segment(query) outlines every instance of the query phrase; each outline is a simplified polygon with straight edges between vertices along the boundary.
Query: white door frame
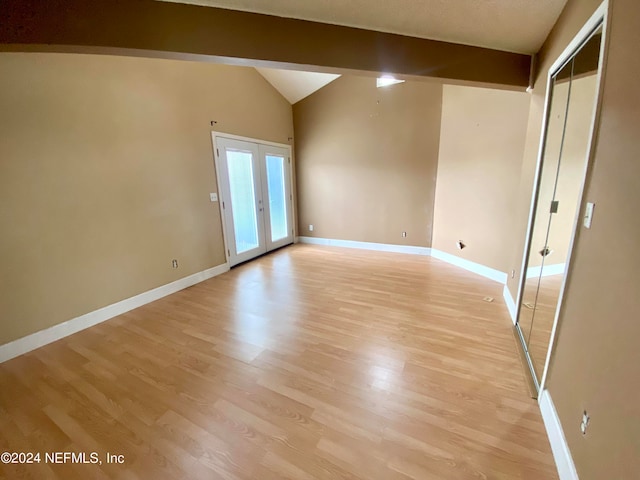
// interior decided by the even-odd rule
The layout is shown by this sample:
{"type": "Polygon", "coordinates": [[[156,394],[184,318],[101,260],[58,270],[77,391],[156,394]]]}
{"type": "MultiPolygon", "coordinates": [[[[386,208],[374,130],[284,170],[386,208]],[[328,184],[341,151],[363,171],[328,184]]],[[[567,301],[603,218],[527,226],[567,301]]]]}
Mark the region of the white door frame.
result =
{"type": "Polygon", "coordinates": [[[230,247],[229,234],[227,230],[223,205],[222,190],[223,192],[220,173],[220,157],[219,152],[218,139],[223,139],[236,140],[286,149],[288,155],[287,159],[290,165],[289,185],[288,186],[290,194],[290,209],[289,218],[291,222],[292,235],[295,243],[295,203],[293,197],[293,188],[294,180],[293,176],[292,151],[291,145],[274,142],[215,131],[211,131],[217,189],[219,198],[218,201],[223,234],[224,251],[227,264],[230,260],[230,247]]]}
{"type": "Polygon", "coordinates": [[[215,148],[222,150],[221,156],[226,158],[221,161],[217,162],[216,166],[221,178],[219,194],[219,202],[223,207],[223,224],[226,229],[226,235],[229,241],[226,247],[230,266],[234,266],[254,258],[267,252],[267,246],[265,226],[263,196],[264,198],[260,147],[255,143],[219,137],[215,148]],[[241,252],[237,251],[238,241],[235,230],[237,209],[235,211],[231,196],[231,183],[228,159],[231,151],[250,153],[251,159],[252,204],[253,214],[254,213],[257,244],[251,248],[241,252]],[[234,253],[229,252],[233,249],[234,253]]]}
{"type": "Polygon", "coordinates": [[[584,44],[595,30],[601,25],[603,30],[601,43],[595,102],[589,133],[587,152],[587,158],[582,174],[582,179],[573,229],[566,260],[565,275],[562,283],[541,380],[539,382],[532,368],[531,373],[538,391],[538,400],[543,398],[541,394],[545,388],[550,363],[556,340],[558,323],[563,313],[563,300],[565,288],[572,271],[572,252],[580,230],[584,196],[585,184],[589,174],[595,153],[594,142],[597,121],[599,117],[602,98],[603,83],[602,78],[606,64],[606,51],[608,43],[608,0],[604,0],[585,24],[575,36],[549,69],[546,76],[547,88],[545,95],[544,114],[534,179],[534,187],[529,209],[529,216],[521,268],[521,274],[516,301],[516,325],[519,319],[524,286],[526,279],[526,268],[530,246],[535,214],[542,162],[546,145],[546,136],[550,113],[551,93],[553,84],[552,78],[573,56],[584,44]]]}

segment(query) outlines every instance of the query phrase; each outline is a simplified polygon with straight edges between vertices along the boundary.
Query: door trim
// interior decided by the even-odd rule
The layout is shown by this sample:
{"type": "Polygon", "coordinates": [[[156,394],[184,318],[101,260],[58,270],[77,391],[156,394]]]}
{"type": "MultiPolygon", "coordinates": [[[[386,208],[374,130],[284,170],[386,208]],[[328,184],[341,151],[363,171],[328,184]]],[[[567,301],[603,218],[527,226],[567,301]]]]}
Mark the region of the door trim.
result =
{"type": "MultiPolygon", "coordinates": [[[[552,78],[573,56],[583,45],[597,28],[602,25],[602,36],[597,77],[596,98],[590,126],[587,148],[587,156],[582,178],[582,182],[578,199],[578,204],[566,261],[565,277],[562,283],[541,379],[538,384],[539,393],[545,389],[548,371],[556,339],[558,322],[562,315],[564,291],[568,280],[571,274],[573,248],[579,236],[581,217],[586,183],[589,176],[595,152],[595,146],[596,126],[599,118],[604,83],[602,79],[606,69],[606,56],[608,44],[608,32],[610,19],[608,15],[608,0],[604,0],[570,42],[549,69],[545,77],[547,82],[546,87],[543,118],[531,199],[529,207],[528,222],[515,305],[515,322],[516,328],[520,328],[518,323],[524,287],[526,280],[526,270],[537,203],[542,162],[546,146],[546,137],[550,113],[552,78]]],[[[530,369],[534,372],[530,358],[528,357],[530,369]]],[[[523,341],[522,348],[527,350],[523,341]]]]}
{"type": "Polygon", "coordinates": [[[264,197],[261,160],[261,150],[258,143],[224,138],[220,137],[216,145],[216,152],[220,154],[220,158],[216,165],[221,178],[220,184],[222,188],[219,199],[222,203],[226,202],[226,206],[223,210],[223,222],[226,228],[228,242],[226,245],[229,265],[234,266],[267,253],[267,243],[264,218],[264,197]],[[234,207],[232,199],[232,193],[230,173],[229,154],[233,151],[250,153],[251,157],[252,206],[255,217],[255,224],[257,244],[239,253],[235,228],[238,212],[234,207]],[[233,248],[234,255],[229,254],[233,248]]]}
{"type": "Polygon", "coordinates": [[[218,196],[218,206],[223,236],[224,251],[226,262],[229,263],[230,259],[230,245],[221,195],[222,189],[221,179],[219,174],[220,170],[219,163],[220,162],[217,139],[225,139],[242,141],[270,146],[286,149],[291,163],[289,185],[291,196],[291,211],[293,235],[293,243],[295,243],[296,238],[296,199],[294,196],[294,167],[292,147],[291,145],[243,136],[231,134],[215,131],[211,131],[212,144],[214,161],[214,171],[216,178],[216,184],[218,196]]]}
{"type": "Polygon", "coordinates": [[[552,354],[557,338],[557,328],[564,311],[564,298],[565,290],[573,268],[573,251],[580,234],[584,209],[586,187],[594,162],[596,146],[597,127],[599,120],[604,88],[603,78],[606,72],[609,26],[610,18],[608,14],[609,0],[604,0],[577,34],[552,66],[548,73],[549,77],[564,66],[569,59],[579,50],[593,32],[601,25],[602,29],[601,45],[599,55],[599,65],[596,82],[596,96],[590,124],[587,146],[587,156],[582,175],[582,179],[572,233],[566,260],[565,275],[561,288],[544,366],[539,387],[540,392],[545,390],[552,354]]]}
{"type": "Polygon", "coordinates": [[[271,239],[271,224],[272,220],[270,204],[270,197],[268,187],[263,192],[263,200],[265,211],[264,220],[265,218],[265,240],[268,252],[295,242],[295,236],[292,182],[292,166],[290,160],[290,156],[289,149],[272,145],[260,144],[259,146],[260,160],[265,159],[260,165],[264,181],[262,187],[264,188],[268,183],[267,156],[278,157],[282,158],[284,163],[283,166],[285,173],[289,178],[289,182],[285,181],[284,188],[285,203],[287,224],[289,225],[290,229],[286,236],[274,241],[271,239]]]}
{"type": "Polygon", "coordinates": [[[278,147],[284,148],[291,149],[291,145],[287,144],[280,143],[259,139],[243,136],[214,131],[211,131],[212,137],[215,147],[215,139],[219,137],[234,140],[256,143],[278,147]]]}

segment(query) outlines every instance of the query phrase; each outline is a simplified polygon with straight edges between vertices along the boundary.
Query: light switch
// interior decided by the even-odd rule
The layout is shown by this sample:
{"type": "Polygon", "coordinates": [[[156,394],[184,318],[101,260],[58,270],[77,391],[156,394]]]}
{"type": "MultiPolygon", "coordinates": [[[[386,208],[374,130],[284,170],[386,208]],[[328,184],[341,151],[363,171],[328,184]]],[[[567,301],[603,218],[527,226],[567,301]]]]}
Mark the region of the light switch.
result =
{"type": "Polygon", "coordinates": [[[583,224],[585,228],[591,228],[592,221],[595,204],[593,203],[587,203],[586,205],[583,224]]]}
{"type": "Polygon", "coordinates": [[[213,202],[217,202],[218,200],[218,198],[217,193],[213,192],[215,193],[210,193],[210,201],[213,202]]]}

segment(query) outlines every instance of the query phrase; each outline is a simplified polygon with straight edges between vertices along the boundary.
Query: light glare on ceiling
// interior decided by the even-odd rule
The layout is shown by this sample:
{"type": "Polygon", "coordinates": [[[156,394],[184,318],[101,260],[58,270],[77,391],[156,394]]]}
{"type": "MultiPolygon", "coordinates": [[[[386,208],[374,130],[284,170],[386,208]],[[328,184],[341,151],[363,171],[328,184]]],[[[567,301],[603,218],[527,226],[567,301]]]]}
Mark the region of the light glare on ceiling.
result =
{"type": "Polygon", "coordinates": [[[390,75],[384,75],[382,76],[377,78],[376,83],[377,88],[388,86],[405,82],[405,80],[400,80],[390,75]]]}

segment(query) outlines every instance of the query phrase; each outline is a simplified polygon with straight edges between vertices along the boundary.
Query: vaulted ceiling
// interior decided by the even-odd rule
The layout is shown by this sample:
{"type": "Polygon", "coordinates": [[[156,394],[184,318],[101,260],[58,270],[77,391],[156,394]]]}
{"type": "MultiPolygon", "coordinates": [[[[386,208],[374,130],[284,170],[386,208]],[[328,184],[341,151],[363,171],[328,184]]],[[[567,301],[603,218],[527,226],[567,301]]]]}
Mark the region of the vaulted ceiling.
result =
{"type": "Polygon", "coordinates": [[[297,102],[308,96],[326,85],[340,76],[336,74],[326,74],[322,73],[288,70],[264,68],[256,68],[260,74],[292,104],[297,102]]]}

